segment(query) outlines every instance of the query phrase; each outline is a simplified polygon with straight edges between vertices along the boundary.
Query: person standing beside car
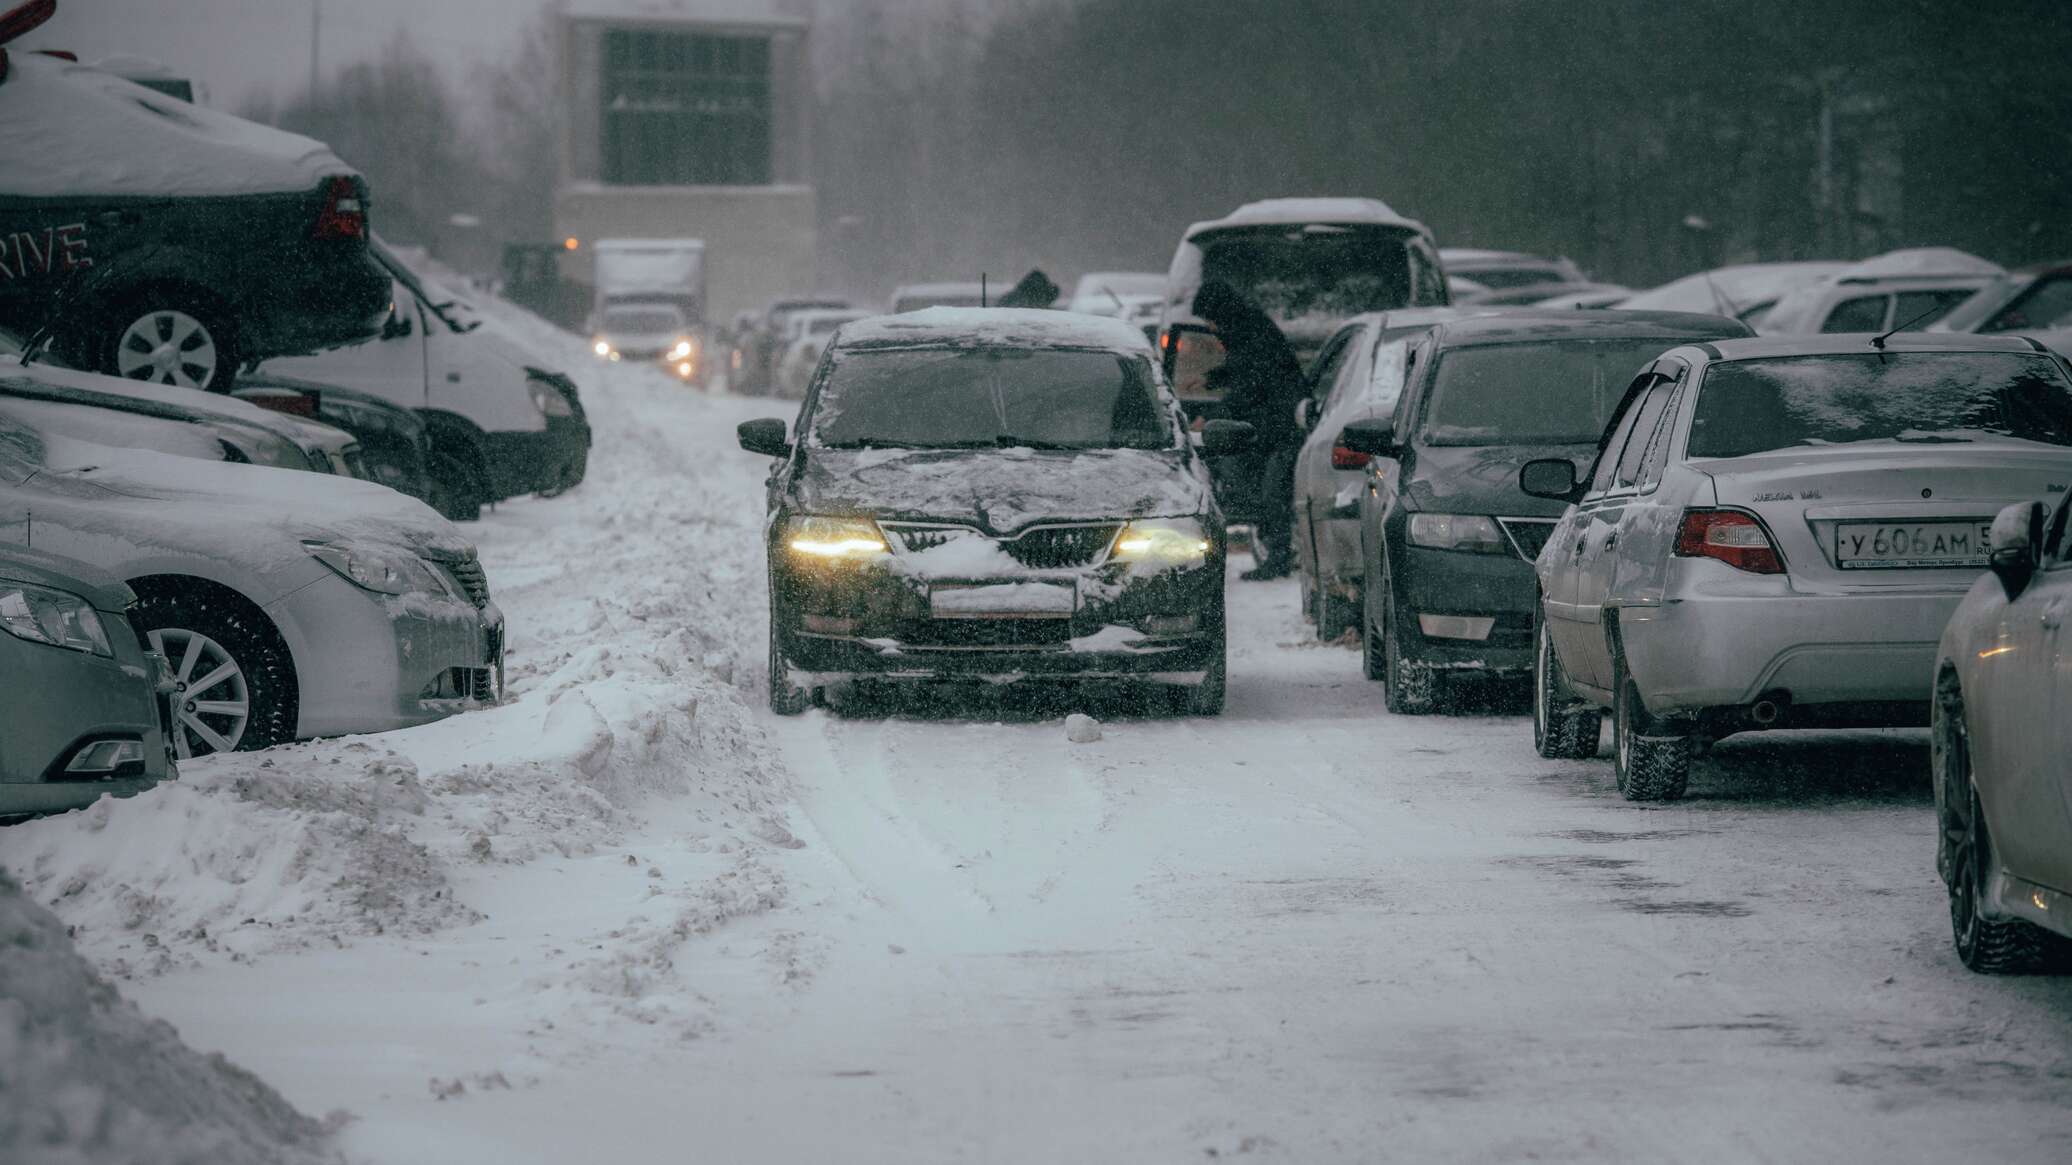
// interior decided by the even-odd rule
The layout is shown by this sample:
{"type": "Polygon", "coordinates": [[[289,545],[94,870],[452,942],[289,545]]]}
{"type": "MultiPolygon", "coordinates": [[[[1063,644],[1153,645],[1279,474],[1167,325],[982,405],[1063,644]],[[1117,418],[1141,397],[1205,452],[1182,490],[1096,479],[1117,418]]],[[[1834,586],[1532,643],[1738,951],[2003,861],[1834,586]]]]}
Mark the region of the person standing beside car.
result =
{"type": "Polygon", "coordinates": [[[1252,581],[1279,579],[1293,573],[1293,471],[1304,436],[1295,412],[1303,392],[1302,367],[1287,339],[1270,317],[1225,281],[1204,281],[1193,301],[1193,313],[1213,327],[1226,355],[1224,363],[1208,373],[1208,387],[1220,395],[1231,419],[1249,424],[1254,429],[1258,511],[1255,554],[1258,564],[1240,577],[1252,581]]]}

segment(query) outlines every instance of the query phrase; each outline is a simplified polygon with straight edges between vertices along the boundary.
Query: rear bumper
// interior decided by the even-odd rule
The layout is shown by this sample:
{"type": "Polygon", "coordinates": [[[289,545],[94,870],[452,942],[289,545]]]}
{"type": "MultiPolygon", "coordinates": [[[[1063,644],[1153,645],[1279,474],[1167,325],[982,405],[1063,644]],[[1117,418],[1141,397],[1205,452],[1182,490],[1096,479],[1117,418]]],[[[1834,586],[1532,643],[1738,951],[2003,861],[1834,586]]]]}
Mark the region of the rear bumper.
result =
{"type": "Polygon", "coordinates": [[[344,243],[336,245],[313,244],[299,259],[268,266],[263,287],[245,301],[240,339],[245,359],[257,359],[305,354],[367,340],[379,334],[391,300],[391,280],[363,247],[344,243]]]}
{"type": "Polygon", "coordinates": [[[484,435],[485,458],[491,491],[496,500],[543,492],[557,493],[581,483],[587,471],[587,458],[593,434],[585,421],[577,418],[547,418],[546,429],[535,432],[491,432],[484,435]]]}
{"type": "Polygon", "coordinates": [[[1481,554],[1403,547],[1392,564],[1392,579],[1403,624],[1398,639],[1410,661],[1441,669],[1528,673],[1533,665],[1532,623],[1538,586],[1532,563],[1510,555],[1481,554]],[[1425,634],[1420,616],[1489,621],[1486,637],[1462,638],[1425,634]]]}
{"type": "Polygon", "coordinates": [[[1751,581],[1745,576],[1730,581],[1741,592],[1768,588],[1770,593],[1690,594],[1655,607],[1625,607],[1620,610],[1619,630],[1627,664],[1650,710],[1661,715],[1752,703],[1760,697],[1786,693],[1793,708],[1823,705],[1889,706],[1889,713],[1855,718],[1859,723],[1924,723],[1940,635],[1963,596],[1961,592],[1811,595],[1792,592],[1782,578],[1751,581]]]}

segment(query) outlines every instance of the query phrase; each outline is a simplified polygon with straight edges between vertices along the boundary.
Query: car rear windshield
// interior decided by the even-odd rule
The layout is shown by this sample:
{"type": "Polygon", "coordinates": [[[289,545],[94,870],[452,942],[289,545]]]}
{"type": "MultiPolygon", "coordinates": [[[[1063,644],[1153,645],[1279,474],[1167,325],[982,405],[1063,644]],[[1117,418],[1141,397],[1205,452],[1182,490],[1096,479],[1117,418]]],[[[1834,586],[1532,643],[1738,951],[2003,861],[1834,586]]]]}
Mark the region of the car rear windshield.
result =
{"type": "Polygon", "coordinates": [[[1427,444],[1445,446],[1552,444],[1589,444],[1597,442],[1631,380],[1648,363],[1682,341],[1675,339],[1624,339],[1460,347],[1443,352],[1438,362],[1432,392],[1425,410],[1423,436],[1427,444]]]}
{"type": "Polygon", "coordinates": [[[1691,458],[1733,457],[1782,448],[1877,441],[1941,444],[1991,437],[2006,437],[2072,447],[2072,389],[2054,361],[2040,354],[1955,352],[1867,353],[1740,360],[1711,366],[1702,382],[1686,451],[1691,458]]]}
{"type": "Polygon", "coordinates": [[[1143,358],[1105,351],[1000,348],[948,349],[853,350],[839,355],[818,392],[812,424],[818,444],[832,448],[1164,448],[1176,444],[1169,413],[1161,401],[1149,364],[1143,358]]]}
{"type": "Polygon", "coordinates": [[[1312,225],[1220,232],[1197,240],[1202,252],[1201,281],[1224,280],[1284,326],[1339,320],[1361,313],[1441,302],[1435,270],[1425,278],[1414,278],[1412,248],[1409,233],[1397,229],[1312,225]]]}

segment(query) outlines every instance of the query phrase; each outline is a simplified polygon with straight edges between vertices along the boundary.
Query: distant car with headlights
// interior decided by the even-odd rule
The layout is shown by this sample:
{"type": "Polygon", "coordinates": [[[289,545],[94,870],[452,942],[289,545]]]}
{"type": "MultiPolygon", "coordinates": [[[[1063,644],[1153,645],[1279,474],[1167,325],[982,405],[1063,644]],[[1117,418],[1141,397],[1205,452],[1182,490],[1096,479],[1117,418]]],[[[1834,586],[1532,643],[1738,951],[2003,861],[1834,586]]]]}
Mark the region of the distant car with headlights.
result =
{"type": "Polygon", "coordinates": [[[751,421],[740,427],[742,448],[777,459],[769,484],[769,697],[779,714],[797,714],[830,689],[860,681],[1122,681],[1167,686],[1192,715],[1219,714],[1225,693],[1224,525],[1209,485],[1205,457],[1245,445],[1248,428],[1227,420],[1208,427],[1198,448],[1141,332],[1120,321],[1051,311],[942,309],[859,321],[841,329],[799,412],[794,441],[782,419],[751,421]]]}
{"type": "Polygon", "coordinates": [[[1931,729],[1933,782],[1939,822],[1937,866],[1947,888],[1954,943],[1964,965],[1983,974],[2072,968],[2072,822],[2072,631],[2064,626],[2072,611],[2072,503],[2060,497],[2054,513],[2045,502],[2022,502],[2002,510],[1988,531],[1988,574],[1979,577],[1958,605],[1941,637],[1935,673],[1931,729]]]}
{"type": "Polygon", "coordinates": [[[1846,267],[1825,278],[1801,284],[1784,293],[1754,325],[1764,335],[1879,333],[1926,329],[1984,288],[2005,276],[2005,269],[1987,260],[1947,246],[1896,250],[1846,267]]]}
{"type": "Polygon", "coordinates": [[[1307,370],[1308,398],[1300,407],[1308,434],[1298,454],[1295,475],[1295,548],[1304,608],[1320,639],[1333,641],[1358,623],[1362,569],[1359,538],[1359,503],[1370,458],[1341,444],[1343,428],[1354,421],[1392,416],[1406,380],[1409,340],[1441,321],[1478,313],[1450,307],[1405,309],[1357,316],[1326,342],[1307,370]]]}
{"type": "Polygon", "coordinates": [[[130,622],[172,666],[174,748],[179,757],[267,746],[298,738],[383,731],[432,720],[498,699],[505,629],[472,546],[424,504],[372,483],[91,444],[0,415],[0,547],[27,546],[81,560],[124,581],[137,595],[130,622]]]}
{"type": "Polygon", "coordinates": [[[658,364],[682,381],[693,381],[703,377],[703,355],[701,340],[678,307],[664,303],[614,303],[601,309],[593,321],[592,351],[603,360],[658,364]]]}
{"type": "Polygon", "coordinates": [[[1521,465],[1540,458],[1588,459],[1634,373],[1678,345],[1749,335],[1745,325],[1721,317],[1678,313],[1526,311],[1440,322],[1416,340],[1408,356],[1411,369],[1395,413],[1346,425],[1339,443],[1371,457],[1360,507],[1363,648],[1367,676],[1384,682],[1387,709],[1396,714],[1425,714],[1445,705],[1449,678],[1462,673],[1506,677],[1526,674],[1532,666],[1533,564],[1563,510],[1562,504],[1522,493],[1516,478],[1521,465]]]}
{"type": "Polygon", "coordinates": [[[417,411],[427,430],[431,505],[452,521],[474,521],[484,505],[527,494],[558,494],[583,481],[592,437],[574,382],[524,338],[481,314],[462,293],[407,265],[404,259],[377,239],[371,251],[394,279],[394,309],[378,341],[308,357],[268,361],[259,373],[345,386],[417,411]]]}
{"type": "Polygon", "coordinates": [[[177,774],[165,738],[166,713],[159,662],[149,656],[126,615],[134,596],[119,580],[88,565],[0,542],[0,675],[6,675],[8,697],[0,709],[0,818],[86,807],[104,795],[129,796],[177,774]]]}
{"type": "Polygon", "coordinates": [[[321,143],[171,97],[102,71],[41,54],[14,50],[0,79],[0,312],[0,322],[26,334],[50,326],[69,363],[114,375],[187,387],[223,388],[241,363],[357,342],[375,334],[387,301],[387,281],[368,259],[368,188],[365,180],[321,143]]]}
{"type": "Polygon", "coordinates": [[[2013,500],[2062,493],[2072,484],[2072,375],[2057,355],[2016,338],[1911,335],[1748,339],[1675,347],[1631,379],[1586,477],[1571,458],[1537,461],[1519,471],[1519,487],[1534,497],[1570,503],[1538,557],[1534,737],[1543,756],[1594,756],[1601,713],[1613,714],[1617,785],[1629,800],[1673,800],[1685,791],[1692,744],[1753,729],[1927,725],[1938,636],[1987,560],[1993,518],[2013,500]]]}

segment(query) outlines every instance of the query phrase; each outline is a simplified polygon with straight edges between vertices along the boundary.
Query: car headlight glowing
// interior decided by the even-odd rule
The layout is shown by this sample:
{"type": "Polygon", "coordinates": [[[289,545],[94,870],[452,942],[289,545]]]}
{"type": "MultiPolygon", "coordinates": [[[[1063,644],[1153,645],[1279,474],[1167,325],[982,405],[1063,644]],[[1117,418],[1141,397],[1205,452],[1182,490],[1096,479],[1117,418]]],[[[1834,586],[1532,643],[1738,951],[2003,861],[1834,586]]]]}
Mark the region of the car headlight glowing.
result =
{"type": "Polygon", "coordinates": [[[871,558],[888,553],[888,545],[873,521],[860,519],[803,516],[790,519],[785,532],[785,543],[794,554],[819,559],[851,561],[871,558]]]}
{"type": "Polygon", "coordinates": [[[1157,565],[1180,565],[1204,561],[1212,546],[1200,522],[1193,519],[1153,519],[1131,522],[1122,532],[1115,543],[1114,558],[1119,561],[1157,565]]]}
{"type": "Polygon", "coordinates": [[[106,632],[98,614],[86,600],[70,593],[18,583],[0,581],[0,628],[20,639],[105,657],[113,655],[106,632]]]}
{"type": "Polygon", "coordinates": [[[694,354],[696,350],[694,342],[688,338],[678,339],[676,344],[670,350],[668,360],[683,360],[694,354]]]}
{"type": "Polygon", "coordinates": [[[316,559],[355,585],[371,592],[390,595],[425,594],[456,597],[444,573],[416,555],[400,548],[354,541],[317,542],[305,541],[302,546],[316,559]]]}
{"type": "Polygon", "coordinates": [[[1491,517],[1480,515],[1460,515],[1425,513],[1415,513],[1410,516],[1408,524],[1408,538],[1411,545],[1444,550],[1492,554],[1510,554],[1511,549],[1502,531],[1491,517]]]}
{"type": "Polygon", "coordinates": [[[608,358],[613,355],[613,349],[607,340],[599,339],[593,343],[593,350],[596,355],[600,357],[608,358]]]}

